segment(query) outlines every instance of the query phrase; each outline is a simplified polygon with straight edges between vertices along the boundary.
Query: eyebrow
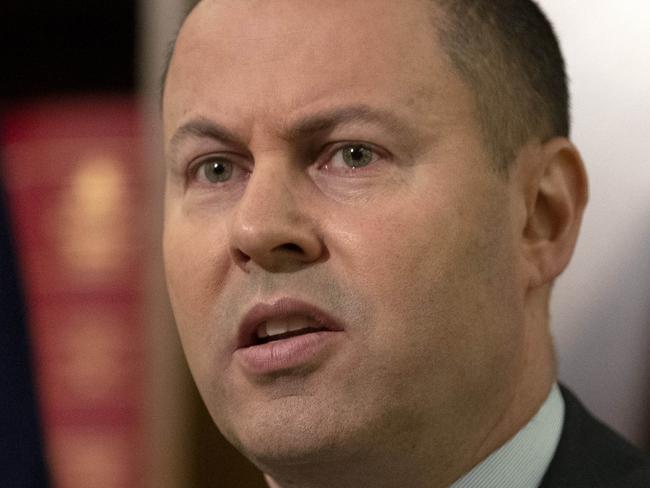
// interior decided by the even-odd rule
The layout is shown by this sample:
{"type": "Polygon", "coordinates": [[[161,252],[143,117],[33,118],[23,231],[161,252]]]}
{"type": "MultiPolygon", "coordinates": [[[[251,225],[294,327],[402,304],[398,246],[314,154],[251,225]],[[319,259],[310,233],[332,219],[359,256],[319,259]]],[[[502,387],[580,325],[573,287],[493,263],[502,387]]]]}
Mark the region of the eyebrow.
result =
{"type": "Polygon", "coordinates": [[[407,131],[406,125],[393,113],[389,111],[368,106],[369,105],[353,105],[327,110],[311,115],[305,117],[299,120],[291,127],[286,131],[287,139],[297,139],[311,134],[330,131],[340,125],[358,123],[366,123],[379,125],[384,127],[392,132],[402,133],[407,131]]]}
{"type": "MultiPolygon", "coordinates": [[[[283,130],[283,138],[287,140],[297,140],[318,133],[331,131],[340,125],[359,123],[366,123],[379,125],[400,136],[406,136],[410,133],[408,126],[392,112],[364,105],[351,105],[318,112],[301,118],[283,130]]],[[[224,126],[204,117],[198,117],[189,121],[178,128],[171,138],[168,146],[171,154],[173,154],[183,139],[195,137],[212,139],[229,145],[246,146],[239,136],[224,126]]]]}
{"type": "Polygon", "coordinates": [[[220,141],[228,144],[241,145],[242,143],[238,137],[231,131],[225,127],[204,117],[199,117],[189,121],[181,126],[175,131],[168,144],[169,152],[172,154],[176,152],[177,148],[183,139],[192,138],[207,138],[220,141]]]}

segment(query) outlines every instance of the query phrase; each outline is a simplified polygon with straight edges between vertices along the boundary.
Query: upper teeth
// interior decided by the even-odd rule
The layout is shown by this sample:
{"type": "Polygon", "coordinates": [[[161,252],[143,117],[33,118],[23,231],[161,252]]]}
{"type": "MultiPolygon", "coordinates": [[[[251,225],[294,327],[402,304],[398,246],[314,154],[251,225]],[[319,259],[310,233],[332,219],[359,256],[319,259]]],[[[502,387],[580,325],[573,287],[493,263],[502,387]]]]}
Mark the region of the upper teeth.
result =
{"type": "Polygon", "coordinates": [[[319,327],[314,320],[304,316],[292,316],[290,317],[276,318],[268,320],[260,325],[257,330],[257,337],[262,338],[279,335],[298,330],[310,328],[315,328],[319,327]]]}

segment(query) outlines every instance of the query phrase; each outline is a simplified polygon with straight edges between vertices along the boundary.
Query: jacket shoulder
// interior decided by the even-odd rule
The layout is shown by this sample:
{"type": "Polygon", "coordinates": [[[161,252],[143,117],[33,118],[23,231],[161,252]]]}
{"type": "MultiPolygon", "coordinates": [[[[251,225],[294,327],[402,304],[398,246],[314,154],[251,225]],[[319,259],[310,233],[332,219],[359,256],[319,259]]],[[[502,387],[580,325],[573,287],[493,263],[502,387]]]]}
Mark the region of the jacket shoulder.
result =
{"type": "Polygon", "coordinates": [[[632,488],[650,488],[650,459],[640,450],[633,446],[590,414],[567,388],[561,387],[565,405],[565,416],[562,434],[554,457],[539,488],[615,488],[619,487],[632,488]]]}

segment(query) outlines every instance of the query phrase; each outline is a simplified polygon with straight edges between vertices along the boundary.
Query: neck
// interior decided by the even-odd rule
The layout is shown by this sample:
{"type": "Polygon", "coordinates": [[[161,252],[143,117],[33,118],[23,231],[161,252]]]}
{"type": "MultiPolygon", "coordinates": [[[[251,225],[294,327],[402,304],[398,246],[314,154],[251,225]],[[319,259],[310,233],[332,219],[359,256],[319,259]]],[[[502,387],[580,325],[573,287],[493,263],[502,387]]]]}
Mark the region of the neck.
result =
{"type": "Polygon", "coordinates": [[[441,488],[449,486],[457,477],[450,476],[449,461],[437,459],[437,455],[421,451],[391,457],[375,458],[365,455],[356,459],[350,459],[330,463],[322,461],[308,467],[294,467],[286,469],[276,470],[273,475],[265,474],[266,482],[270,488],[330,488],[334,485],[338,488],[356,488],[370,486],[380,488],[401,488],[405,486],[416,488],[441,488]]]}
{"type": "Polygon", "coordinates": [[[548,309],[550,297],[550,284],[549,286],[530,290],[526,298],[526,304],[524,324],[523,352],[518,376],[513,383],[502,410],[494,419],[493,425],[485,431],[484,440],[478,445],[474,455],[470,459],[466,473],[509,440],[532,419],[548,396],[556,378],[555,356],[552,338],[550,334],[548,309]]]}

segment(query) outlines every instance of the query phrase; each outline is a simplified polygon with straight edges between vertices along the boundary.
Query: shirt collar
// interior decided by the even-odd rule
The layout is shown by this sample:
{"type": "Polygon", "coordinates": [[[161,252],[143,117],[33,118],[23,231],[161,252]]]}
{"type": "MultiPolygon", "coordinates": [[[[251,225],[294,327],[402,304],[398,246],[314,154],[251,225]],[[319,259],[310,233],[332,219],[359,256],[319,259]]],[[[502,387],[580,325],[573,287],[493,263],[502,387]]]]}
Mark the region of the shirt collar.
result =
{"type": "Polygon", "coordinates": [[[554,384],[549,395],[537,413],[515,436],[461,478],[452,484],[450,488],[509,488],[522,487],[531,488],[538,487],[552,459],[560,439],[564,418],[564,401],[557,384],[554,384]]]}

